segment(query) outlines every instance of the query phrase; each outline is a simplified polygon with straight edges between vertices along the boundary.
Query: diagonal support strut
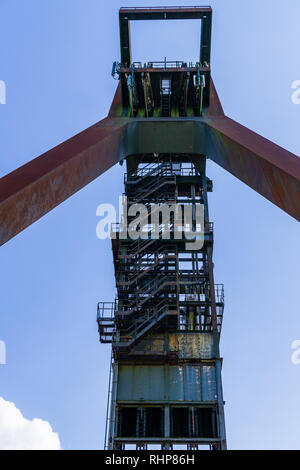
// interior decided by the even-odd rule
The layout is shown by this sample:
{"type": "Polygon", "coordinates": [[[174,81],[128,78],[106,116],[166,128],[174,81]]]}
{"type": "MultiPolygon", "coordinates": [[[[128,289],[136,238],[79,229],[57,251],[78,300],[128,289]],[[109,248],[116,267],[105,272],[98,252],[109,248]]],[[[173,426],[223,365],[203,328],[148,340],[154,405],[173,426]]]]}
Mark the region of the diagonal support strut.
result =
{"type": "Polygon", "coordinates": [[[3,244],[114,165],[123,158],[136,153],[165,152],[166,148],[175,153],[187,153],[191,155],[204,154],[293,217],[300,221],[300,158],[225,116],[213,83],[211,82],[210,106],[201,118],[168,119],[168,123],[158,118],[136,119],[120,117],[121,103],[121,90],[119,84],[108,117],[2,178],[0,182],[0,244],[3,244]]]}

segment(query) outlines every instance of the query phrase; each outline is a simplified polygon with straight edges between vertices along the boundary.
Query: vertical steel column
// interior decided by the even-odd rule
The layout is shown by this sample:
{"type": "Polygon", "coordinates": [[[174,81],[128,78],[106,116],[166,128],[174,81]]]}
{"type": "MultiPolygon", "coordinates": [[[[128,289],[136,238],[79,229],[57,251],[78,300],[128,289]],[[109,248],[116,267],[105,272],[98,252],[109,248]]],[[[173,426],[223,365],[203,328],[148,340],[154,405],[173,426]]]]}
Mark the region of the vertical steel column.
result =
{"type": "Polygon", "coordinates": [[[217,386],[218,408],[218,423],[219,429],[218,429],[221,440],[220,446],[220,450],[227,450],[226,435],[225,422],[224,407],[223,392],[222,388],[221,369],[221,358],[216,358],[216,380],[217,386]]]}
{"type": "Polygon", "coordinates": [[[109,450],[113,450],[115,448],[115,444],[114,439],[116,432],[116,408],[117,398],[118,376],[118,364],[117,362],[113,362],[112,367],[113,374],[112,385],[112,391],[110,409],[110,418],[109,429],[108,448],[109,450]]]}

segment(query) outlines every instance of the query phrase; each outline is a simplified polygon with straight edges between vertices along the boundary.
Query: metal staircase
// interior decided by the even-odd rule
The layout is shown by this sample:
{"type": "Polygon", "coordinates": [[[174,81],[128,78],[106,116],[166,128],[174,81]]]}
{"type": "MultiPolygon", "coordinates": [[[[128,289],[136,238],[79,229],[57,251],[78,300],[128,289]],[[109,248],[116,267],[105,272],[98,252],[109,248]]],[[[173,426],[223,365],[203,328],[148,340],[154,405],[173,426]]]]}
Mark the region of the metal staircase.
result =
{"type": "Polygon", "coordinates": [[[162,173],[169,172],[169,175],[172,175],[172,163],[168,162],[160,162],[156,163],[148,163],[134,171],[125,174],[124,179],[125,187],[129,184],[137,184],[142,187],[143,183],[151,176],[156,176],[162,173]]]}
{"type": "Polygon", "coordinates": [[[119,306],[115,314],[123,318],[136,312],[143,305],[147,302],[153,297],[160,291],[167,286],[177,286],[178,282],[175,276],[168,276],[162,275],[161,277],[155,278],[150,280],[140,288],[137,289],[133,300],[126,301],[119,299],[118,302],[119,306]]]}
{"type": "MultiPolygon", "coordinates": [[[[125,179],[125,183],[128,187],[128,198],[133,203],[138,203],[147,199],[154,193],[156,192],[165,186],[172,185],[173,189],[172,194],[175,190],[176,180],[176,176],[172,170],[172,165],[169,162],[154,166],[147,166],[125,179]]],[[[166,201],[165,194],[159,191],[159,199],[166,201]]],[[[174,203],[175,201],[175,195],[174,197],[174,203]]]]}
{"type": "MultiPolygon", "coordinates": [[[[189,329],[192,323],[202,331],[211,331],[212,326],[210,306],[212,295],[208,286],[207,262],[201,254],[192,254],[187,261],[184,247],[185,239],[178,239],[174,236],[177,222],[182,228],[183,221],[179,221],[173,216],[167,224],[170,230],[166,237],[166,228],[158,216],[157,221],[151,218],[157,231],[155,239],[148,231],[147,238],[134,240],[131,236],[130,227],[131,217],[127,220],[125,237],[120,235],[124,229],[123,224],[113,224],[112,229],[113,234],[112,245],[114,258],[117,295],[115,302],[99,302],[98,307],[97,319],[101,343],[112,343],[115,354],[129,351],[139,341],[156,328],[171,330],[189,329]],[[191,314],[195,318],[191,324],[191,314]],[[183,268],[180,263],[185,263],[183,268]]],[[[184,199],[180,204],[185,204],[187,199],[191,199],[195,203],[195,196],[201,199],[203,190],[200,184],[198,170],[189,163],[185,165],[174,161],[159,161],[143,164],[125,175],[125,194],[130,205],[143,201],[147,208],[147,220],[145,215],[145,224],[149,224],[148,215],[160,210],[159,200],[167,201],[171,205],[170,198],[177,202],[177,194],[184,199]],[[187,178],[193,178],[193,184],[197,185],[193,194],[185,194],[190,189],[186,184],[187,178]]],[[[222,304],[219,300],[216,286],[214,295],[218,311],[218,319],[220,326],[222,319],[222,304]]],[[[204,232],[208,241],[212,240],[212,224],[206,220],[204,232]]]]}
{"type": "MultiPolygon", "coordinates": [[[[140,188],[135,191],[135,193],[130,195],[130,202],[135,203],[139,203],[146,200],[151,195],[162,188],[162,187],[170,185],[174,185],[175,190],[176,177],[169,177],[163,176],[165,177],[158,177],[142,190],[140,188]]],[[[167,201],[167,193],[160,192],[159,196],[161,200],[167,201]]],[[[174,204],[175,202],[175,195],[174,197],[174,204]]]]}
{"type": "Polygon", "coordinates": [[[114,347],[119,350],[127,350],[132,347],[148,333],[160,324],[161,321],[169,315],[172,316],[176,316],[177,321],[177,311],[171,310],[169,309],[169,305],[162,301],[151,311],[149,310],[143,315],[138,317],[132,321],[129,327],[121,332],[116,329],[116,323],[115,318],[117,314],[115,309],[116,303],[111,303],[99,302],[98,304],[97,319],[101,343],[113,343],[114,347]]]}
{"type": "Polygon", "coordinates": [[[175,262],[177,258],[177,254],[172,245],[168,245],[160,244],[157,248],[150,253],[145,253],[140,256],[136,261],[128,260],[120,264],[120,270],[116,273],[117,285],[124,286],[133,284],[146,275],[151,273],[152,270],[160,265],[164,262],[168,260],[172,260],[175,262]],[[126,279],[125,281],[124,276],[126,279]]]}
{"type": "Polygon", "coordinates": [[[123,330],[121,335],[119,332],[113,334],[112,340],[117,350],[127,350],[131,348],[147,334],[159,325],[163,319],[167,317],[167,315],[175,315],[177,320],[177,311],[173,311],[169,310],[169,306],[163,302],[155,308],[153,312],[148,312],[143,316],[137,318],[133,323],[127,330],[123,330]]]}

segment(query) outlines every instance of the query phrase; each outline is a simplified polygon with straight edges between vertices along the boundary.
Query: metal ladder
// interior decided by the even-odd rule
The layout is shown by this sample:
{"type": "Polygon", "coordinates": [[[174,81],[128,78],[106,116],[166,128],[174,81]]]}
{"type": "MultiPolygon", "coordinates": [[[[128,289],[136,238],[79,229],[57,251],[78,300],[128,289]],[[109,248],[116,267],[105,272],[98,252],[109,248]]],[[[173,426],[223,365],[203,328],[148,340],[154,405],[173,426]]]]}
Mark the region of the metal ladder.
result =
{"type": "Polygon", "coordinates": [[[170,76],[166,76],[162,78],[161,77],[160,86],[160,98],[161,96],[160,111],[161,117],[169,117],[171,113],[171,78],[170,76]]]}

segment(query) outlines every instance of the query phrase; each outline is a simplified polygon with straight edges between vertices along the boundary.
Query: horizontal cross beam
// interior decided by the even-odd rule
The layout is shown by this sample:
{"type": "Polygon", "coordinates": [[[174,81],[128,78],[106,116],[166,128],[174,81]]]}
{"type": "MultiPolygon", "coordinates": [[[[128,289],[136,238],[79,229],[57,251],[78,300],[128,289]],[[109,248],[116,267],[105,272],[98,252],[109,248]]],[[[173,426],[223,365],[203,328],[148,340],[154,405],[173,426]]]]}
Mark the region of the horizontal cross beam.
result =
{"type": "Polygon", "coordinates": [[[200,55],[199,58],[201,63],[204,64],[204,62],[210,63],[211,43],[212,13],[211,7],[140,7],[138,8],[120,8],[119,13],[120,43],[121,55],[121,62],[123,66],[129,67],[132,61],[131,53],[130,32],[130,21],[145,20],[188,20],[195,19],[202,20],[201,33],[200,55]]]}
{"type": "Polygon", "coordinates": [[[148,119],[120,117],[121,97],[120,85],[117,90],[108,117],[2,178],[0,182],[0,244],[4,243],[31,224],[121,160],[131,155],[143,153],[184,153],[193,156],[205,155],[296,219],[300,221],[300,158],[264,138],[224,115],[216,90],[211,81],[211,93],[210,106],[201,118],[170,118],[166,119],[152,118],[148,119]]]}

